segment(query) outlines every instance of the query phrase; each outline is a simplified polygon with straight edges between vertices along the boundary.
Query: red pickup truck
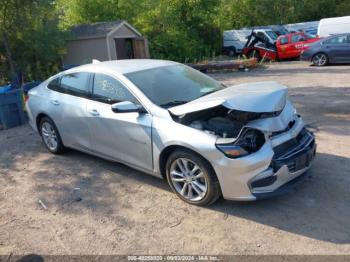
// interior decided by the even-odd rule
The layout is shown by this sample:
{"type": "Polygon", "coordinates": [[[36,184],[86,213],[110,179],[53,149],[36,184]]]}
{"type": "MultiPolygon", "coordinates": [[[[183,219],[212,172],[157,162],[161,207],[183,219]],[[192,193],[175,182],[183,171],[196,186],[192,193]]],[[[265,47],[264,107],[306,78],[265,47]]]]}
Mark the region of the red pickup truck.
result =
{"type": "Polygon", "coordinates": [[[259,60],[263,58],[270,60],[295,58],[299,57],[302,51],[307,48],[307,45],[314,42],[319,40],[319,38],[314,38],[308,37],[305,33],[301,32],[296,32],[298,33],[293,33],[279,36],[273,47],[271,43],[267,49],[266,43],[262,43],[255,44],[255,42],[252,42],[245,47],[242,52],[245,55],[249,57],[255,57],[259,60]]]}
{"type": "Polygon", "coordinates": [[[319,40],[319,38],[312,38],[301,32],[298,32],[280,36],[277,40],[276,44],[278,57],[279,59],[283,59],[294,58],[299,57],[302,51],[306,48],[308,44],[315,42],[319,40]]]}

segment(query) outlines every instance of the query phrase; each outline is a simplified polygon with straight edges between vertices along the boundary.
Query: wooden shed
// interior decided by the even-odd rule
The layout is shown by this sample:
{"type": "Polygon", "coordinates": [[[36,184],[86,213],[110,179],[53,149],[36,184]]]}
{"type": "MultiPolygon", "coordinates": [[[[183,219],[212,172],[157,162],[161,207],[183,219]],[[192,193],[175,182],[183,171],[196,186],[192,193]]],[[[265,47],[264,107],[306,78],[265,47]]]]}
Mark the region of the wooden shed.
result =
{"type": "Polygon", "coordinates": [[[125,21],[121,20],[108,22],[102,22],[90,24],[79,25],[71,28],[70,37],[66,42],[66,53],[63,57],[63,63],[66,65],[76,65],[89,63],[94,59],[102,61],[122,59],[145,58],[149,58],[149,52],[147,40],[133,27],[125,21]]]}

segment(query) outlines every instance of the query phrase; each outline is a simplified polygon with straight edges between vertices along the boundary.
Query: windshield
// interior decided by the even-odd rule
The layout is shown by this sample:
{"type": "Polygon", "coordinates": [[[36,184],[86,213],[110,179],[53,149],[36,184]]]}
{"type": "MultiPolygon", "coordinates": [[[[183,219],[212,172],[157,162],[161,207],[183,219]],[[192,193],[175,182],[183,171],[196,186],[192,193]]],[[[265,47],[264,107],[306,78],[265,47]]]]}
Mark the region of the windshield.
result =
{"type": "Polygon", "coordinates": [[[311,39],[316,37],[317,31],[316,30],[314,31],[310,31],[304,32],[305,35],[307,39],[311,39]]]}
{"type": "Polygon", "coordinates": [[[273,41],[277,40],[278,36],[275,32],[271,31],[266,31],[266,32],[272,40],[275,40],[273,41]]]}
{"type": "Polygon", "coordinates": [[[203,74],[196,70],[184,65],[178,64],[180,65],[174,65],[155,68],[125,74],[126,77],[134,84],[154,103],[163,107],[168,107],[186,103],[208,94],[224,88],[224,86],[215,80],[203,74]]]}

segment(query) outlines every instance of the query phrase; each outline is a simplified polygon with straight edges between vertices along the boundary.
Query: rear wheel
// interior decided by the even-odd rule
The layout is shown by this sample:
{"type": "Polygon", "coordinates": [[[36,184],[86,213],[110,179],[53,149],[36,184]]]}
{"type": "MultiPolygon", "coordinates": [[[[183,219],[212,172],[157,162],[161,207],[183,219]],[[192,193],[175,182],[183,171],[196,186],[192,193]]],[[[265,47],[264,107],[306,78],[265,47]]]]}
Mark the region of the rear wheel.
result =
{"type": "Polygon", "coordinates": [[[314,55],[312,59],[312,63],[316,66],[324,66],[328,64],[328,56],[326,54],[322,53],[318,53],[314,55]]]}
{"type": "Polygon", "coordinates": [[[209,163],[204,159],[191,151],[180,149],[173,152],[169,157],[166,164],[166,173],[168,182],[173,191],[184,201],[191,204],[203,206],[204,205],[209,205],[217,200],[220,195],[220,187],[216,176],[209,163]]]}
{"type": "Polygon", "coordinates": [[[57,129],[54,123],[51,119],[47,117],[43,117],[40,122],[39,127],[40,134],[44,143],[46,147],[50,152],[54,154],[58,154],[63,153],[65,148],[64,147],[61,139],[57,129]]]}

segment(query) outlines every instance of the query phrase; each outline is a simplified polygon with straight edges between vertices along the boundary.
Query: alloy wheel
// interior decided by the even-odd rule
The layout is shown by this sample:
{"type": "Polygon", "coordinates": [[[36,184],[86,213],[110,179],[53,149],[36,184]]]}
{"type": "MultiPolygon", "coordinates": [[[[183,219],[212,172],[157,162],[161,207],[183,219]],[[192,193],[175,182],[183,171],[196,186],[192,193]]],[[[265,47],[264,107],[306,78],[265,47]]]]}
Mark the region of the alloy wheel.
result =
{"type": "Polygon", "coordinates": [[[41,133],[44,141],[46,145],[51,151],[55,151],[57,149],[58,143],[57,139],[57,135],[53,126],[48,122],[44,122],[41,127],[41,133]]]}
{"type": "Polygon", "coordinates": [[[233,50],[229,50],[228,55],[228,56],[232,57],[236,55],[236,52],[233,50]]]}
{"type": "Polygon", "coordinates": [[[208,181],[200,167],[193,161],[186,158],[179,158],[174,160],[170,167],[170,176],[171,182],[176,190],[180,195],[186,199],[194,202],[199,201],[203,199],[207,193],[208,189],[208,181]]]}
{"type": "Polygon", "coordinates": [[[327,62],[327,56],[324,54],[317,54],[313,59],[313,63],[318,66],[324,66],[327,62]]]}

